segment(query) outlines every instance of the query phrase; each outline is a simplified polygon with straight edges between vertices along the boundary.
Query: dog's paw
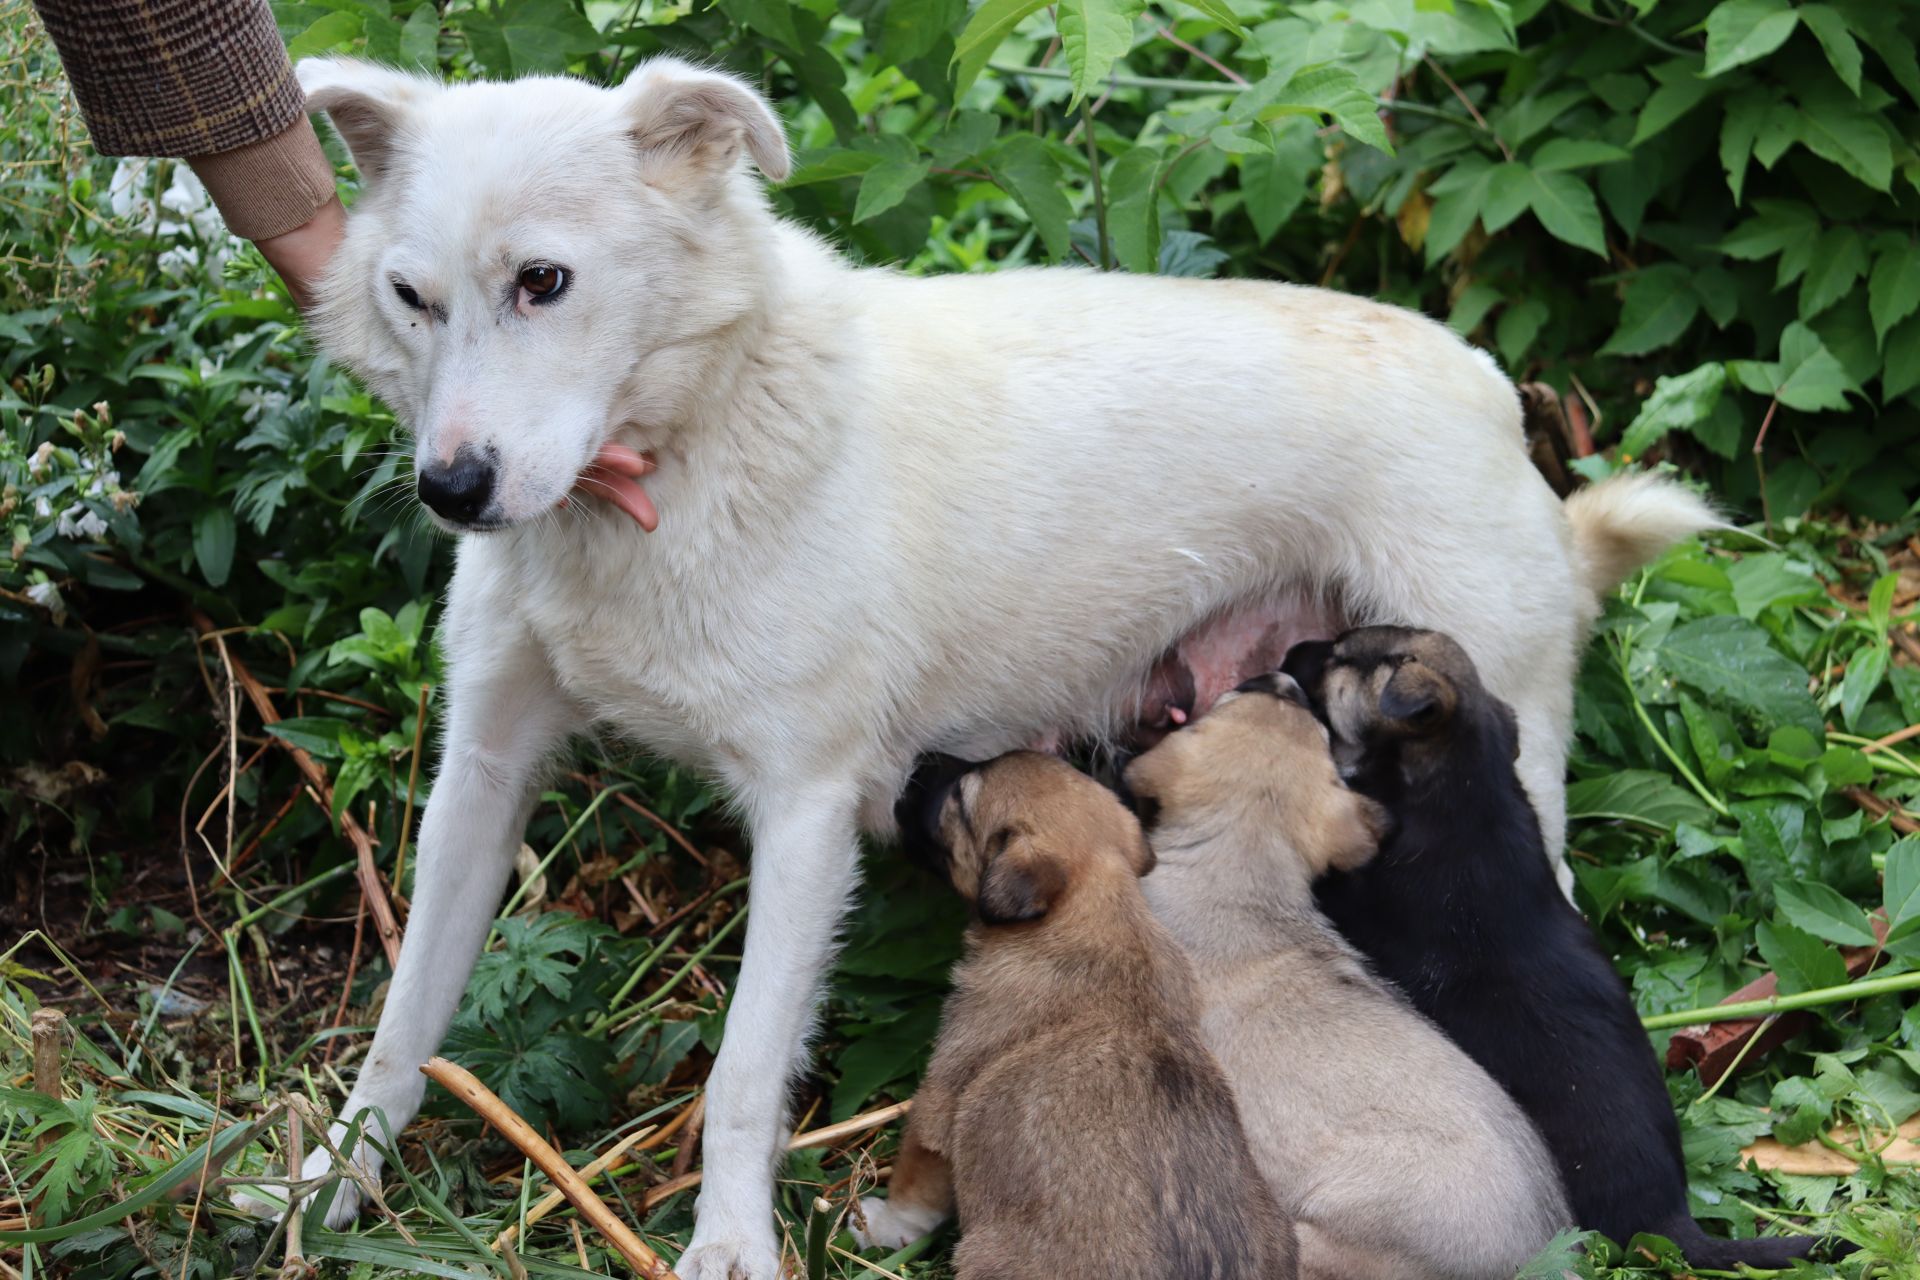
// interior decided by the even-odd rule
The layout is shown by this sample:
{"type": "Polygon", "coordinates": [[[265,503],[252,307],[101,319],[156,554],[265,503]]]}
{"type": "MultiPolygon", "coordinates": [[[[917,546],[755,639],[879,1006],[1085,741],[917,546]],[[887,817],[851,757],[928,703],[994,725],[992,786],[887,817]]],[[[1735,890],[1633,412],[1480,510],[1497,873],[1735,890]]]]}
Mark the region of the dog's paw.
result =
{"type": "Polygon", "coordinates": [[[861,1199],[860,1212],[851,1226],[860,1248],[900,1248],[929,1233],[940,1224],[945,1216],[937,1211],[920,1206],[900,1205],[872,1196],[861,1199]],[[864,1229],[858,1219],[864,1219],[864,1229]]]}
{"type": "MultiPolygon", "coordinates": [[[[357,1217],[364,1202],[364,1193],[352,1179],[338,1178],[332,1185],[331,1201],[324,1218],[324,1226],[337,1231],[347,1226],[357,1217]]],[[[234,1204],[244,1211],[261,1217],[278,1218],[285,1212],[285,1202],[242,1191],[234,1196],[234,1204]]],[[[309,1154],[303,1163],[300,1180],[309,1181],[334,1175],[336,1170],[332,1155],[323,1148],[309,1154]]],[[[356,1162],[372,1178],[378,1179],[381,1161],[377,1154],[363,1146],[355,1156],[356,1162]]],[[[344,1128],[334,1136],[337,1145],[344,1132],[344,1128]]]]}
{"type": "Polygon", "coordinates": [[[695,1242],[681,1257],[674,1270],[681,1280],[781,1280],[781,1261],[779,1251],[770,1236],[764,1242],[741,1239],[699,1240],[697,1230],[695,1242]]]}

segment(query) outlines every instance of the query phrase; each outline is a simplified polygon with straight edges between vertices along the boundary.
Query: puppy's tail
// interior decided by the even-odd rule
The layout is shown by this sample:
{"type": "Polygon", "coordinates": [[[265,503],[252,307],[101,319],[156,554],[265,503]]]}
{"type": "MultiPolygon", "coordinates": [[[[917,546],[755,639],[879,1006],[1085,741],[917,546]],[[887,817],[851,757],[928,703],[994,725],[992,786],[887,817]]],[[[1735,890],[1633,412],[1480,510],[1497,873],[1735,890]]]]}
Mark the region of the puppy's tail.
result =
{"type": "Polygon", "coordinates": [[[1604,596],[1629,575],[1679,539],[1706,529],[1724,526],[1724,522],[1705,501],[1673,479],[1649,472],[1624,473],[1576,491],[1564,500],[1564,511],[1572,527],[1577,572],[1596,609],[1604,596]]]}
{"type": "MultiPolygon", "coordinates": [[[[1689,1218],[1685,1230],[1664,1233],[1679,1246],[1691,1266],[1698,1269],[1733,1271],[1742,1265],[1763,1270],[1785,1270],[1794,1260],[1809,1257],[1822,1243],[1821,1238],[1813,1236],[1760,1237],[1740,1240],[1716,1238],[1707,1235],[1689,1218]]],[[[1854,1251],[1855,1246],[1835,1239],[1824,1250],[1825,1256],[1835,1260],[1854,1251]]]]}

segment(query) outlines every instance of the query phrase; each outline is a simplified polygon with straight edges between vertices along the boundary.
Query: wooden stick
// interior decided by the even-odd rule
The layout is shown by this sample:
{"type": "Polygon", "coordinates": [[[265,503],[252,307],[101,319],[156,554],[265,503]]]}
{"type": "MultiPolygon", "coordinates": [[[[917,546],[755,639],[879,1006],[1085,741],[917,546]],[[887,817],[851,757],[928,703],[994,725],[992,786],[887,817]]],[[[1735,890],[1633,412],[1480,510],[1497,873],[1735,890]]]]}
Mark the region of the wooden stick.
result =
{"type": "MultiPolygon", "coordinates": [[[[650,1135],[657,1135],[655,1141],[647,1142],[640,1149],[649,1149],[666,1135],[652,1126],[646,1126],[628,1134],[607,1151],[578,1171],[583,1182],[588,1182],[612,1167],[650,1135]]],[[[564,1194],[557,1189],[548,1193],[527,1212],[524,1225],[531,1227],[549,1214],[566,1200],[564,1194]]],[[[513,1243],[519,1235],[520,1224],[514,1223],[504,1228],[490,1245],[495,1252],[513,1243]]]]}
{"type": "MultiPolygon", "coordinates": [[[[831,1145],[839,1141],[883,1126],[906,1115],[911,1110],[912,1100],[908,1099],[846,1120],[794,1136],[788,1144],[788,1151],[831,1145]]],[[[643,1199],[641,1211],[648,1210],[675,1194],[699,1185],[702,1179],[702,1171],[693,1171],[681,1177],[671,1179],[649,1190],[643,1199]]]]}
{"type": "MultiPolygon", "coordinates": [[[[44,1007],[33,1012],[31,1024],[33,1088],[35,1092],[58,1101],[62,1098],[61,1070],[66,1032],[66,1016],[58,1008],[44,1007]]],[[[44,1150],[55,1139],[50,1132],[37,1139],[36,1150],[44,1150]]]]}
{"type": "Polygon", "coordinates": [[[421,1067],[422,1073],[439,1082],[523,1152],[642,1277],[652,1280],[678,1280],[670,1268],[595,1194],[551,1145],[467,1070],[437,1055],[421,1067]]]}

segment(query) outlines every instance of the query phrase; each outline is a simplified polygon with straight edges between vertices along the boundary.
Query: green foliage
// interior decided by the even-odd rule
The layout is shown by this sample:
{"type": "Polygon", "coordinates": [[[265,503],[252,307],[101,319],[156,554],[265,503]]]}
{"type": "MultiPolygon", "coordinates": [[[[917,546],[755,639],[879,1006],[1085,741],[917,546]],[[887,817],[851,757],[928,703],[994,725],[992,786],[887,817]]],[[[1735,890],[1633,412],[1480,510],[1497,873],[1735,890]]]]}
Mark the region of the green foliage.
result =
{"type": "MultiPolygon", "coordinates": [[[[1855,788],[1912,808],[1920,782],[1911,748],[1863,749],[1920,718],[1920,676],[1892,642],[1914,607],[1897,565],[1920,490],[1919,6],[1855,0],[1072,0],[618,3],[602,0],[275,3],[293,54],[355,53],[460,79],[565,72],[610,84],[662,51],[737,69],[776,100],[797,156],[775,205],[864,261],[922,274],[1062,263],[1144,272],[1319,282],[1427,311],[1587,412],[1604,453],[1579,464],[1592,477],[1653,456],[1686,466],[1758,533],[1680,550],[1609,603],[1581,673],[1569,805],[1579,898],[1649,1015],[1698,1008],[1774,968],[1788,991],[1831,987],[1885,910],[1885,975],[1920,965],[1920,839],[1897,840],[1850,797],[1855,788]]],[[[409,462],[390,413],[304,346],[297,317],[257,252],[226,237],[183,167],[92,158],[49,51],[20,0],[0,0],[0,51],[12,67],[0,140],[0,650],[0,858],[90,860],[86,903],[108,930],[181,949],[200,925],[137,899],[130,867],[187,850],[199,884],[252,842],[259,852],[205,907],[218,929],[245,914],[247,948],[309,945],[307,916],[354,914],[340,816],[364,814],[387,867],[420,794],[409,779],[441,709],[432,606],[448,557],[411,511],[409,462]],[[229,657],[246,661],[287,717],[262,731],[225,675],[229,657]],[[278,740],[313,753],[335,782],[331,813],[307,800],[278,740]],[[219,817],[229,749],[261,757],[232,780],[233,832],[219,817]]],[[[73,1050],[90,1083],[52,1106],[7,1095],[6,1176],[76,1230],[34,1257],[90,1276],[236,1274],[262,1257],[266,1229],[225,1217],[210,1227],[148,1191],[212,1128],[220,1088],[232,1113],[273,1083],[332,1093],[312,1049],[256,1010],[239,944],[216,1056],[103,1016],[73,1050]],[[139,1226],[85,1216],[135,1204],[139,1226]]],[[[448,1047],[527,1115],[581,1142],[687,1097],[724,1022],[724,999],[688,979],[697,962],[729,978],[739,888],[654,939],[556,912],[503,918],[448,1047]]],[[[1672,1074],[1698,1213],[1746,1233],[1770,1215],[1834,1224],[1864,1251],[1809,1275],[1896,1275],[1920,1256],[1920,1188],[1871,1156],[1849,1177],[1768,1176],[1740,1167],[1745,1143],[1900,1122],[1920,1109],[1920,1013],[1896,995],[1824,1005],[1790,1045],[1716,1092],[1672,1074]]],[[[923,1065],[958,932],[954,904],[879,854],[833,986],[813,1099],[834,1119],[906,1094],[923,1065]]],[[[389,1190],[419,1249],[382,1224],[309,1238],[366,1277],[501,1265],[468,1235],[491,1236],[519,1204],[484,1176],[470,1121],[445,1120],[464,1139],[424,1144],[389,1190]]],[[[545,797],[528,836],[552,885],[687,874],[688,861],[656,826],[570,783],[545,797]]],[[[1565,1237],[1525,1275],[1684,1275],[1668,1243],[1565,1237]]],[[[675,770],[595,761],[678,829],[712,819],[713,794],[675,770]]],[[[782,1210],[798,1225],[814,1193],[854,1175],[841,1157],[806,1153],[790,1164],[782,1210]]],[[[0,1048],[19,1079],[26,1010],[49,980],[2,970],[0,1048]]],[[[534,1275],[573,1268],[571,1237],[547,1223],[518,1259],[534,1275]]],[[[684,1242],[691,1212],[683,1195],[649,1217],[649,1234],[684,1242]]],[[[876,1259],[895,1275],[945,1275],[941,1247],[921,1259],[876,1259]]],[[[357,1004],[388,975],[377,959],[363,967],[357,1004]]],[[[612,914],[582,889],[568,909],[612,914]]]]}

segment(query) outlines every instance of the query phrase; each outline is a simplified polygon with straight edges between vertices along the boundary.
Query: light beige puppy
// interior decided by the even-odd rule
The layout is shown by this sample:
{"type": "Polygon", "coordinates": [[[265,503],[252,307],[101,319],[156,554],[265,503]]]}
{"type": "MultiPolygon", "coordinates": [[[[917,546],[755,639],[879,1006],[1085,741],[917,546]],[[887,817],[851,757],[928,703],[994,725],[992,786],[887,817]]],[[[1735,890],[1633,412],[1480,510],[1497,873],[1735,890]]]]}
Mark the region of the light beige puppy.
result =
{"type": "Polygon", "coordinates": [[[1228,695],[1194,725],[1171,736],[1129,765],[1125,779],[1148,820],[1158,866],[1142,883],[1151,908],[1192,958],[1202,993],[1202,1036],[1232,1081],[1255,1158],[1281,1203],[1296,1217],[1301,1276],[1327,1280],[1510,1280],[1519,1266],[1571,1221],[1555,1167],[1536,1131],[1501,1088],[1362,961],[1314,907],[1311,882],[1326,869],[1359,866],[1374,854],[1380,817],[1376,806],[1338,781],[1322,728],[1289,677],[1276,673],[1228,695]]]}

